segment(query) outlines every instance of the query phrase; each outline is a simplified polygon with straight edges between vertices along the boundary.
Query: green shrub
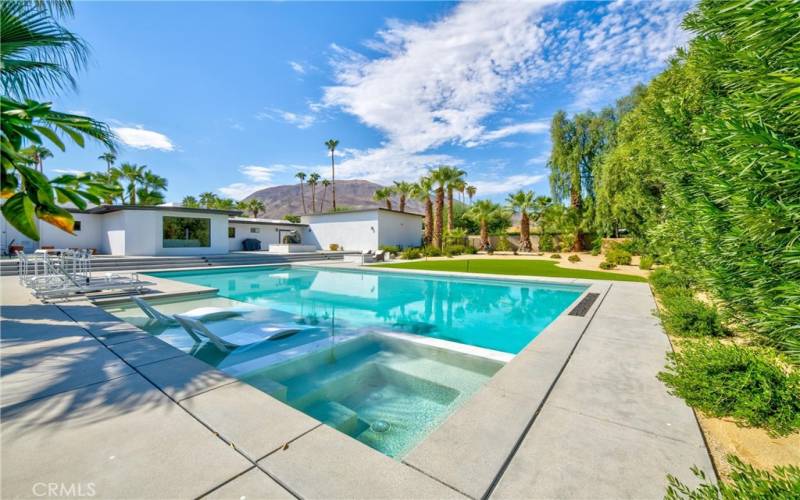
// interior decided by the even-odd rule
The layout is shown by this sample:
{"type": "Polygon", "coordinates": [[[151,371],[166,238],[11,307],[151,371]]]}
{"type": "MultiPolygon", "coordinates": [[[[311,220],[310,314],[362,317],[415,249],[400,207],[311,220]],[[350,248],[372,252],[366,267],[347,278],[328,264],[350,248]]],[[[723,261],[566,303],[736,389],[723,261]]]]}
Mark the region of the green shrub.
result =
{"type": "Polygon", "coordinates": [[[670,289],[682,289],[688,291],[691,285],[691,281],[686,274],[665,268],[659,268],[652,272],[649,279],[651,284],[656,291],[660,292],[664,292],[670,289]]]}
{"type": "Polygon", "coordinates": [[[395,254],[397,254],[401,252],[401,248],[399,246],[393,245],[383,245],[378,248],[388,253],[395,254]]]}
{"type": "Polygon", "coordinates": [[[470,245],[464,247],[464,253],[466,254],[473,255],[477,253],[477,249],[474,247],[470,245]]]}
{"type": "Polygon", "coordinates": [[[512,250],[512,246],[507,237],[503,236],[502,236],[498,238],[498,241],[495,250],[498,251],[510,251],[512,250]]]}
{"type": "Polygon", "coordinates": [[[465,247],[462,245],[450,245],[446,246],[443,252],[444,254],[449,256],[458,255],[465,253],[465,247]]]}
{"type": "Polygon", "coordinates": [[[561,255],[557,253],[553,253],[555,254],[551,254],[550,257],[552,259],[561,259],[561,255]]]}
{"type": "Polygon", "coordinates": [[[621,242],[616,243],[613,245],[620,249],[625,251],[633,255],[640,255],[645,252],[646,244],[644,240],[637,238],[631,238],[625,240],[621,242]]]}
{"type": "Polygon", "coordinates": [[[592,256],[596,256],[600,255],[601,251],[601,249],[599,248],[592,248],[591,250],[591,254],[592,256]]]}
{"type": "Polygon", "coordinates": [[[581,260],[581,259],[577,254],[573,254],[568,257],[568,261],[573,263],[580,262],[581,260]]]}
{"type": "Polygon", "coordinates": [[[440,249],[436,247],[432,246],[424,246],[421,252],[423,256],[428,257],[438,257],[442,255],[442,253],[440,249]]]}
{"type": "Polygon", "coordinates": [[[632,256],[630,252],[624,249],[621,245],[617,244],[608,249],[606,253],[606,261],[607,261],[616,265],[631,265],[632,256]]]}
{"type": "Polygon", "coordinates": [[[724,482],[709,481],[704,472],[697,467],[693,467],[692,471],[701,484],[694,489],[686,485],[671,474],[667,476],[668,487],[665,496],[668,500],[686,499],[699,500],[722,499],[779,499],[800,498],[800,468],[794,465],[782,466],[777,466],[771,471],[757,469],[733,455],[727,455],[727,461],[731,466],[730,481],[724,482]]]}
{"type": "Polygon", "coordinates": [[[418,248],[406,248],[401,254],[401,258],[407,260],[415,260],[421,258],[422,254],[421,250],[418,248]]]}
{"type": "Polygon", "coordinates": [[[599,264],[599,268],[605,270],[607,270],[614,269],[617,265],[607,261],[604,261],[599,264]]]}
{"type": "Polygon", "coordinates": [[[539,239],[538,246],[540,252],[550,252],[555,250],[555,244],[552,235],[548,234],[542,234],[539,239]]]}
{"type": "Polygon", "coordinates": [[[717,337],[729,335],[728,331],[722,327],[719,316],[715,307],[705,304],[679,289],[669,289],[661,294],[661,300],[663,307],[660,315],[663,324],[667,332],[675,336],[685,336],[689,337],[710,336],[717,337]]]}
{"type": "Polygon", "coordinates": [[[574,247],[577,239],[575,234],[570,233],[568,234],[560,234],[560,243],[559,247],[562,252],[567,252],[571,251],[574,247]]]}
{"type": "Polygon", "coordinates": [[[661,372],[658,377],[668,386],[673,394],[686,400],[687,404],[698,409],[708,415],[716,417],[731,417],[745,425],[765,428],[773,435],[786,435],[800,428],[800,372],[788,374],[782,369],[775,355],[768,350],[706,341],[685,342],[680,351],[668,354],[669,362],[665,372],[661,372]]]}
{"type": "Polygon", "coordinates": [[[649,256],[642,256],[640,259],[639,268],[643,270],[651,270],[654,264],[654,260],[653,257],[649,256]]]}

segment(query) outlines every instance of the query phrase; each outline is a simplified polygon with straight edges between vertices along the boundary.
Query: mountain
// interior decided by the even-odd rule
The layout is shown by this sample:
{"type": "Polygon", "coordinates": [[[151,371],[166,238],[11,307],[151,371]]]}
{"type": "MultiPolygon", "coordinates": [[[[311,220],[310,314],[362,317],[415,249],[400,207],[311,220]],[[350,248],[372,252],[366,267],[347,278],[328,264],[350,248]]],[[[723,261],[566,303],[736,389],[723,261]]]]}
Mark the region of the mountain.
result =
{"type": "MultiPolygon", "coordinates": [[[[245,200],[258,199],[264,203],[265,212],[259,215],[266,218],[281,219],[287,214],[302,215],[303,209],[299,184],[269,187],[255,192],[246,197],[245,200]]],[[[336,180],[337,208],[349,208],[354,209],[378,207],[385,207],[385,203],[379,203],[372,200],[373,196],[376,190],[383,187],[379,184],[364,180],[336,180]]],[[[424,213],[424,207],[421,203],[414,200],[406,200],[406,212],[424,213]]],[[[330,185],[325,195],[323,211],[330,211],[332,207],[332,191],[330,185]]],[[[311,189],[304,184],[307,212],[311,214],[311,189]]],[[[320,204],[324,187],[318,185],[316,191],[317,211],[320,211],[320,204]]],[[[399,206],[399,199],[395,196],[392,208],[396,210],[399,206]]]]}

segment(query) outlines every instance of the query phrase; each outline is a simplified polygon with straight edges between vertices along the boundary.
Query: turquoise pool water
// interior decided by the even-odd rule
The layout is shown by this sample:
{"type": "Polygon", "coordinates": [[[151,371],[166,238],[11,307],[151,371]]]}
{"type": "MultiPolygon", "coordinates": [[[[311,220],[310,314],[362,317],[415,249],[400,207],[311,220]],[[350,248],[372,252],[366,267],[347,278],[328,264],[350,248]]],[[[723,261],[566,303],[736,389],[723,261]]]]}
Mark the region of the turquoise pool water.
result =
{"type": "Polygon", "coordinates": [[[241,375],[240,379],[262,390],[340,431],[391,457],[398,458],[403,456],[487,381],[504,363],[374,335],[367,335],[292,360],[282,364],[241,375]]]}
{"type": "Polygon", "coordinates": [[[272,311],[287,313],[301,322],[329,327],[356,328],[370,327],[437,338],[514,354],[518,353],[575,300],[587,287],[580,285],[565,285],[480,279],[466,279],[405,274],[379,271],[356,271],[301,267],[263,267],[243,269],[224,269],[151,273],[155,276],[216,288],[221,297],[261,306],[272,311]]]}

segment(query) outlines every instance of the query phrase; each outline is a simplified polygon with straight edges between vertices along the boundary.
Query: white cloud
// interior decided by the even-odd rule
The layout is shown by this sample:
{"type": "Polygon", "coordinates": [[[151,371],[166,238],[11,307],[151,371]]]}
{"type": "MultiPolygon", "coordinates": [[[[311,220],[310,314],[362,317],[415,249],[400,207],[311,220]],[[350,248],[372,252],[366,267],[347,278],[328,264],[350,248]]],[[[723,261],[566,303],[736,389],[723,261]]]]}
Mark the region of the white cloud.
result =
{"type": "Polygon", "coordinates": [[[233,183],[223,187],[218,188],[218,192],[227,197],[240,200],[257,191],[271,186],[269,184],[263,185],[255,185],[248,183],[238,182],[240,183],[233,183]]]}
{"type": "Polygon", "coordinates": [[[471,141],[466,143],[466,146],[473,146],[488,142],[493,141],[514,135],[523,134],[539,134],[546,133],[550,130],[550,125],[549,121],[533,121],[535,122],[522,123],[510,125],[496,129],[486,133],[482,136],[480,141],[471,141]]]}
{"type": "Polygon", "coordinates": [[[292,70],[296,72],[297,74],[302,75],[306,74],[306,69],[303,64],[300,63],[295,61],[289,61],[288,63],[292,69],[292,70]]]}
{"type": "Polygon", "coordinates": [[[84,170],[74,169],[53,169],[53,172],[59,174],[80,175],[87,173],[88,172],[84,170]]]}
{"type": "MultiPolygon", "coordinates": [[[[396,180],[415,181],[421,176],[427,173],[428,169],[442,164],[461,165],[461,160],[445,154],[415,154],[399,151],[384,147],[371,149],[363,150],[347,149],[344,153],[343,158],[336,161],[336,177],[344,179],[363,179],[386,185],[396,180]]],[[[329,176],[330,172],[330,165],[322,165],[314,169],[322,175],[329,176]]]]}
{"type": "MultiPolygon", "coordinates": [[[[343,163],[349,171],[382,180],[397,166],[410,166],[410,171],[421,171],[429,160],[453,161],[450,157],[432,152],[442,145],[476,146],[518,134],[547,133],[548,124],[540,121],[524,122],[492,129],[484,123],[506,109],[513,98],[525,90],[528,102],[514,103],[514,108],[522,113],[538,107],[537,94],[531,90],[560,82],[573,95],[572,110],[604,103],[627,92],[637,81],[646,80],[662,67],[665,61],[688,37],[680,28],[680,20],[692,3],[666,0],[649,0],[645,2],[586,3],[577,14],[569,19],[559,19],[560,9],[548,9],[549,2],[463,2],[437,21],[423,24],[392,21],[364,45],[380,55],[373,58],[333,43],[330,48],[336,84],[325,88],[321,104],[342,110],[358,118],[360,122],[383,133],[386,139],[380,147],[363,151],[343,163]],[[368,162],[378,159],[391,167],[368,162]]],[[[529,164],[544,163],[541,159],[530,159],[529,164]]]]}
{"type": "Polygon", "coordinates": [[[526,161],[526,165],[530,166],[533,165],[542,165],[546,164],[549,159],[550,155],[548,151],[542,151],[541,153],[531,158],[526,161]]]}
{"type": "Polygon", "coordinates": [[[218,188],[217,191],[224,195],[238,200],[246,197],[254,192],[275,185],[272,181],[275,174],[289,170],[303,168],[296,165],[277,164],[269,166],[251,165],[243,165],[238,168],[239,172],[247,179],[243,182],[237,182],[218,188]]]}
{"type": "Polygon", "coordinates": [[[536,184],[547,177],[543,174],[538,175],[515,175],[494,181],[478,180],[480,181],[469,182],[476,187],[478,196],[489,196],[499,194],[503,194],[536,184]]]}
{"type": "Polygon", "coordinates": [[[267,119],[284,122],[296,126],[297,128],[304,129],[308,128],[316,122],[316,116],[312,114],[308,114],[296,113],[275,108],[272,108],[261,112],[256,115],[256,118],[260,120],[267,119]]]}
{"type": "Polygon", "coordinates": [[[161,133],[145,129],[140,126],[135,127],[116,127],[112,129],[124,144],[137,149],[155,149],[165,151],[172,151],[176,148],[170,138],[161,133]]]}
{"type": "Polygon", "coordinates": [[[541,73],[538,61],[546,33],[538,24],[546,2],[466,2],[455,7],[450,15],[427,25],[392,22],[368,44],[371,49],[384,51],[384,57],[371,60],[351,50],[333,44],[333,64],[338,84],[325,89],[323,102],[357,116],[364,123],[385,133],[391,146],[406,153],[417,153],[448,143],[480,142],[485,132],[481,121],[496,111],[497,106],[522,85],[541,73]]]}

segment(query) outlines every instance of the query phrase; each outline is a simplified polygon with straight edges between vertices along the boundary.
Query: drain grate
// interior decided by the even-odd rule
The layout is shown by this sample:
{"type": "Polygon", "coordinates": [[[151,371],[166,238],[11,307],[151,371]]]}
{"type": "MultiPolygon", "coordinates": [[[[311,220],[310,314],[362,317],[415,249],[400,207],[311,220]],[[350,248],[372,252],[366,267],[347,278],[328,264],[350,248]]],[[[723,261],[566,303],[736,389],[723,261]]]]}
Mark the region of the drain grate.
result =
{"type": "Polygon", "coordinates": [[[568,314],[572,316],[578,316],[582,317],[586,315],[586,314],[594,303],[598,298],[600,294],[598,293],[588,293],[568,314]]]}

